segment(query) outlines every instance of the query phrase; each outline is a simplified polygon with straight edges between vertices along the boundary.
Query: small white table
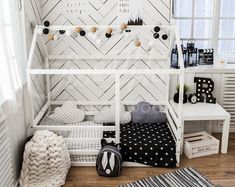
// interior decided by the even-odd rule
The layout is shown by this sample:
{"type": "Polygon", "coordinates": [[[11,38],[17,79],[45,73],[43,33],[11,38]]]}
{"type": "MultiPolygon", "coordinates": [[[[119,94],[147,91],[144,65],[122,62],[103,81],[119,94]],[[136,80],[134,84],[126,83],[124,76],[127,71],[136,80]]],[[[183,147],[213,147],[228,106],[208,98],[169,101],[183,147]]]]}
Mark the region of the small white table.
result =
{"type": "MultiPolygon", "coordinates": [[[[218,104],[198,103],[194,104],[188,103],[184,104],[183,103],[182,115],[183,121],[199,121],[203,120],[212,121],[219,120],[223,121],[222,139],[221,144],[221,153],[227,153],[229,136],[230,122],[230,114],[223,108],[218,104]]],[[[173,101],[170,101],[172,106],[176,113],[177,113],[178,109],[178,104],[173,101]]],[[[184,124],[182,124],[183,133],[184,131],[184,124]]],[[[183,142],[183,137],[182,140],[183,142]]]]}

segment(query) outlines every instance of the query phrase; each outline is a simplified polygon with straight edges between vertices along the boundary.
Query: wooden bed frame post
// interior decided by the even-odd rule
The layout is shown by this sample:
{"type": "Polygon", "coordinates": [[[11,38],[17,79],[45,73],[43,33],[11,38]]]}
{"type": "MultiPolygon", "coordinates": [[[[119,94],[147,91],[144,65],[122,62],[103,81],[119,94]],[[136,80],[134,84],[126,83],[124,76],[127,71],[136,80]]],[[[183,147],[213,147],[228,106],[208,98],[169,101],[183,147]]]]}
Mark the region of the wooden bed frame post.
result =
{"type": "Polygon", "coordinates": [[[183,101],[184,89],[184,80],[185,76],[184,67],[183,55],[181,46],[180,35],[177,27],[175,25],[175,33],[177,48],[179,57],[178,58],[179,63],[180,67],[179,82],[180,87],[179,92],[179,98],[178,115],[178,121],[180,130],[179,131],[180,134],[179,135],[180,147],[180,153],[182,153],[183,147],[184,123],[182,116],[183,101]]]}

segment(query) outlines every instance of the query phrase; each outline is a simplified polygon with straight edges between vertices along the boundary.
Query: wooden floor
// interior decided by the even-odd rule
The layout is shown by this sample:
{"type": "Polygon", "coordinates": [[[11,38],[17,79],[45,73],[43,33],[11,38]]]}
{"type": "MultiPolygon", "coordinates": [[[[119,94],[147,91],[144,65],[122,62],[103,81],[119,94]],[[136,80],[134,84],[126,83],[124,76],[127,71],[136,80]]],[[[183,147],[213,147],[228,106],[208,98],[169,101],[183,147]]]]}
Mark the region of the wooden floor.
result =
{"type": "MultiPolygon", "coordinates": [[[[176,169],[152,168],[151,167],[145,168],[124,168],[120,177],[116,178],[111,178],[99,177],[96,172],[95,167],[72,167],[69,172],[66,183],[63,187],[110,187],[115,186],[137,180],[146,177],[153,176],[161,174],[175,170],[176,169]]],[[[194,167],[207,176],[213,183],[218,184],[225,187],[235,187],[235,134],[230,134],[229,149],[228,154],[226,155],[219,154],[219,155],[208,156],[189,160],[183,156],[181,161],[180,168],[187,167],[194,167]]],[[[217,134],[216,137],[220,138],[217,134]]]]}

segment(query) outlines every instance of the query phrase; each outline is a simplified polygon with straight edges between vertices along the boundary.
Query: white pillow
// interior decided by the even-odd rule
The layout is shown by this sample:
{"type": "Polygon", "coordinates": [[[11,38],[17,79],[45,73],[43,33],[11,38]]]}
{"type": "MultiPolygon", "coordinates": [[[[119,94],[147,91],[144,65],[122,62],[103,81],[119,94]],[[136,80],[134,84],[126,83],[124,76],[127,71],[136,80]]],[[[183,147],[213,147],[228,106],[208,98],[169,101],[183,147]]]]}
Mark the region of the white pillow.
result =
{"type": "Polygon", "coordinates": [[[63,123],[75,123],[82,122],[85,118],[85,114],[83,110],[77,108],[77,104],[71,101],[67,101],[60,107],[58,107],[55,109],[53,114],[48,117],[50,118],[63,123]]]}
{"type": "MultiPolygon", "coordinates": [[[[115,106],[113,103],[112,105],[104,110],[100,111],[99,113],[95,114],[94,118],[94,122],[97,123],[115,123],[115,106]]],[[[123,124],[127,124],[131,122],[131,113],[126,111],[124,105],[120,105],[120,123],[123,124]]]]}

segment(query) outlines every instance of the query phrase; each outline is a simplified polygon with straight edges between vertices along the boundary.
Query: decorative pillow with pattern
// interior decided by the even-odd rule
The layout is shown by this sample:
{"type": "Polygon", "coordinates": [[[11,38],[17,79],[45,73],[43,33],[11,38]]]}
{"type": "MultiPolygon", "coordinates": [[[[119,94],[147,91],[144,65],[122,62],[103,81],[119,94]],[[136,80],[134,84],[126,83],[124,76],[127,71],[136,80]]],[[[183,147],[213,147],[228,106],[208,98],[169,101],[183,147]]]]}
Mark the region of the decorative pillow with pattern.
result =
{"type": "Polygon", "coordinates": [[[59,122],[67,124],[68,123],[75,123],[82,122],[85,118],[85,114],[83,110],[77,108],[77,104],[71,101],[66,101],[61,107],[57,107],[54,111],[55,112],[48,117],[54,120],[59,121],[59,122]]]}
{"type": "MultiPolygon", "coordinates": [[[[103,110],[96,114],[95,114],[94,118],[94,122],[97,123],[115,123],[115,104],[112,104],[111,106],[103,110]]],[[[120,105],[120,123],[123,124],[127,124],[131,122],[131,113],[126,111],[124,105],[120,105]]]]}

